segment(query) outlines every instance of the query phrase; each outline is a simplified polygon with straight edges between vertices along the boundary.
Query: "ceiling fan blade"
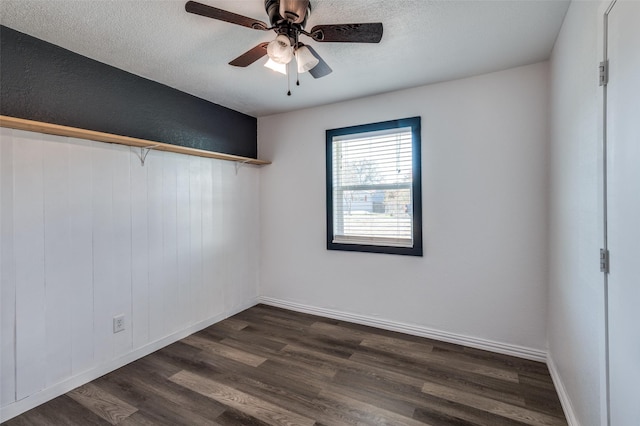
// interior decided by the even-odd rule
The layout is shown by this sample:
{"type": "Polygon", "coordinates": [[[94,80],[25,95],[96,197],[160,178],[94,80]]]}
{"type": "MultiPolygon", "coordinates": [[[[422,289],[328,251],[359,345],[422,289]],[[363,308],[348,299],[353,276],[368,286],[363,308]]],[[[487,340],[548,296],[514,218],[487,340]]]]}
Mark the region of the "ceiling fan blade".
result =
{"type": "Polygon", "coordinates": [[[279,7],[279,13],[283,18],[287,19],[292,22],[298,24],[303,22],[307,13],[309,6],[309,0],[280,0],[279,7]]]}
{"type": "Polygon", "coordinates": [[[306,46],[309,50],[319,61],[319,62],[316,66],[309,70],[309,72],[315,79],[320,78],[329,74],[333,71],[329,66],[311,46],[307,45],[306,46]]]}
{"type": "Polygon", "coordinates": [[[381,40],[383,32],[383,27],[382,23],[362,23],[360,24],[347,24],[325,25],[318,25],[313,27],[310,32],[312,38],[319,42],[345,42],[368,43],[377,43],[381,40]]]}
{"type": "Polygon", "coordinates": [[[250,65],[267,54],[267,48],[268,42],[264,42],[256,46],[233,60],[228,64],[235,66],[242,67],[246,67],[250,65]]]}
{"type": "Polygon", "coordinates": [[[258,30],[267,30],[267,25],[263,22],[244,16],[193,1],[188,1],[185,5],[185,9],[187,12],[231,23],[258,30]]]}

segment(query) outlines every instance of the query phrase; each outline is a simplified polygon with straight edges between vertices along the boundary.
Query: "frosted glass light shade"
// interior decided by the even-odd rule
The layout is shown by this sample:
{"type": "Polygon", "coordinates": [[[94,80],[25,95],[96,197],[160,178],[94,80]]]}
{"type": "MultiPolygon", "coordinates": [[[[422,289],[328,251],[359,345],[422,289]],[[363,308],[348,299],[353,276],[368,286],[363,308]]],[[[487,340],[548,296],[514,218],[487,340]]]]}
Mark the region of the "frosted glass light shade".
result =
{"type": "Polygon", "coordinates": [[[276,37],[276,39],[270,42],[267,47],[267,54],[271,60],[277,63],[282,64],[286,64],[290,62],[293,58],[293,53],[290,41],[288,37],[283,34],[281,34],[276,37]]]}
{"type": "Polygon", "coordinates": [[[298,71],[299,73],[303,73],[312,69],[319,63],[319,59],[314,56],[311,52],[306,46],[302,46],[295,51],[298,71]]]}
{"type": "Polygon", "coordinates": [[[264,65],[264,66],[282,74],[286,75],[287,73],[287,65],[285,64],[278,63],[269,58],[267,62],[264,65]]]}

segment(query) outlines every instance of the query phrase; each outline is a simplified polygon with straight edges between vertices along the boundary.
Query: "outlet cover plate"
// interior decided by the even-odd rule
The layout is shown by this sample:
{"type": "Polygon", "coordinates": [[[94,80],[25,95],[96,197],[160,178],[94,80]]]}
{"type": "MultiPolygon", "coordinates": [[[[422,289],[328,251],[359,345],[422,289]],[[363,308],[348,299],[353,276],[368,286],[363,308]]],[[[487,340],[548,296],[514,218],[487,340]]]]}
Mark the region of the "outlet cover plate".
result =
{"type": "Polygon", "coordinates": [[[114,316],[113,319],[113,333],[117,333],[125,330],[125,318],[124,314],[119,314],[121,315],[114,316]]]}

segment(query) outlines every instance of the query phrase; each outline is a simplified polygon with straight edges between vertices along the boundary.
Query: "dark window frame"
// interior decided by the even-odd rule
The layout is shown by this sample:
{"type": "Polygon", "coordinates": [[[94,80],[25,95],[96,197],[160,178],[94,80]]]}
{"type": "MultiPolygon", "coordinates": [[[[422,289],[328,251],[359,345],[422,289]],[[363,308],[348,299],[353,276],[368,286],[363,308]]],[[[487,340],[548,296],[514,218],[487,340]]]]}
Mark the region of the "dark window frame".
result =
{"type": "Polygon", "coordinates": [[[366,252],[416,256],[423,256],[421,170],[421,117],[413,117],[334,129],[326,130],[326,203],[327,237],[327,250],[366,252]],[[333,201],[333,138],[337,136],[352,135],[385,130],[405,128],[410,126],[412,135],[412,221],[413,247],[403,247],[379,245],[354,244],[334,242],[333,201]]]}

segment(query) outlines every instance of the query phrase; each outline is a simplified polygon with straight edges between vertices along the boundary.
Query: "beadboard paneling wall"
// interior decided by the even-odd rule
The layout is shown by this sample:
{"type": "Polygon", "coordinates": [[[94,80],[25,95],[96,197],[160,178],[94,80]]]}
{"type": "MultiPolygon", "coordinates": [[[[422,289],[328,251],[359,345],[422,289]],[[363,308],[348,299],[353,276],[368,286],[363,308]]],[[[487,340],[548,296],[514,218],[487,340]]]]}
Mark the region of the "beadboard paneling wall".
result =
{"type": "Polygon", "coordinates": [[[135,148],[1,128],[0,133],[1,315],[1,405],[4,411],[13,404],[89,370],[98,368],[181,331],[251,304],[257,296],[259,232],[258,171],[249,165],[237,171],[234,163],[162,152],[150,151],[143,168],[135,148]],[[124,314],[126,329],[114,335],[111,321],[117,314],[124,314]]]}

